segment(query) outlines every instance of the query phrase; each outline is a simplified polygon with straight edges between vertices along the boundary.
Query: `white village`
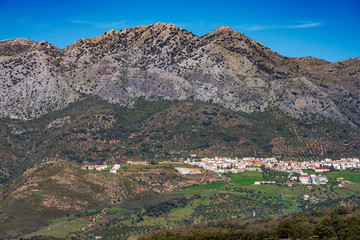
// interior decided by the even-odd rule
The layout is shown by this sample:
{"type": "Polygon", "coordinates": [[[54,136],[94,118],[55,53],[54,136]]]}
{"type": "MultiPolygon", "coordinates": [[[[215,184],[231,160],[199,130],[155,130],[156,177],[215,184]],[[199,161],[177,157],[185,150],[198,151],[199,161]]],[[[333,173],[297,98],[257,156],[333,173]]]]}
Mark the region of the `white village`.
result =
{"type": "MultiPolygon", "coordinates": [[[[188,165],[196,166],[216,173],[220,175],[227,173],[237,173],[249,171],[280,171],[289,173],[289,179],[292,181],[297,181],[301,184],[306,184],[325,185],[328,181],[327,177],[321,174],[325,172],[340,170],[347,170],[356,168],[360,168],[360,160],[357,158],[342,158],[338,160],[326,159],[319,161],[305,161],[301,162],[293,161],[281,161],[273,157],[269,158],[265,158],[247,157],[241,158],[213,157],[215,158],[187,158],[186,160],[180,159],[180,161],[188,165]],[[304,173],[303,170],[313,170],[316,174],[312,174],[304,173]]],[[[120,169],[120,164],[115,164],[113,165],[85,165],[80,168],[84,170],[93,170],[102,171],[106,170],[112,173],[117,173],[120,169]]],[[[190,177],[202,177],[205,175],[197,168],[177,167],[176,170],[182,175],[190,177]]],[[[148,161],[127,161],[126,165],[148,165],[148,161]]],[[[254,185],[265,184],[275,184],[275,181],[256,181],[254,185]]],[[[349,183],[346,181],[341,181],[344,179],[338,179],[340,187],[341,186],[349,183]]],[[[196,155],[191,156],[196,157],[196,155]]]]}
{"type": "MultiPolygon", "coordinates": [[[[273,157],[271,158],[257,158],[253,157],[237,158],[216,157],[214,158],[210,158],[192,159],[188,158],[182,162],[187,164],[200,167],[220,174],[229,173],[236,173],[248,171],[257,171],[272,170],[276,171],[289,172],[289,178],[294,181],[298,181],[302,184],[325,184],[329,181],[326,176],[321,175],[321,173],[333,170],[346,170],[356,168],[360,168],[360,162],[358,158],[342,158],[339,160],[325,159],[321,161],[306,161],[302,162],[292,161],[280,161],[273,157]],[[308,174],[303,172],[303,170],[312,170],[320,174],[308,174]],[[299,176],[292,176],[293,173],[299,174],[299,176]]],[[[274,181],[265,181],[263,182],[256,182],[253,184],[274,184],[274,181]]],[[[342,184],[346,184],[348,182],[339,180],[342,184]]]]}

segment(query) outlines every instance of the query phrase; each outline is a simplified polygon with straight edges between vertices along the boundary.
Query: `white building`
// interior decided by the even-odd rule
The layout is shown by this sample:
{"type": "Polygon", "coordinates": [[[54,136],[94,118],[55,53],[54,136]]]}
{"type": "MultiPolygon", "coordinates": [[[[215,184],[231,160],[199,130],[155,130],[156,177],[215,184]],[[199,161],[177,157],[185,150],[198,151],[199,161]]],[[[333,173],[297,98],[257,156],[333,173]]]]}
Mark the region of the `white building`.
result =
{"type": "Polygon", "coordinates": [[[109,166],[105,165],[96,165],[94,168],[98,171],[104,170],[109,166]]]}
{"type": "Polygon", "coordinates": [[[308,174],[302,174],[301,176],[300,174],[299,181],[303,184],[309,184],[309,178],[308,174]]]}
{"type": "Polygon", "coordinates": [[[120,164],[115,164],[110,171],[110,173],[116,173],[120,168],[120,164]]]}

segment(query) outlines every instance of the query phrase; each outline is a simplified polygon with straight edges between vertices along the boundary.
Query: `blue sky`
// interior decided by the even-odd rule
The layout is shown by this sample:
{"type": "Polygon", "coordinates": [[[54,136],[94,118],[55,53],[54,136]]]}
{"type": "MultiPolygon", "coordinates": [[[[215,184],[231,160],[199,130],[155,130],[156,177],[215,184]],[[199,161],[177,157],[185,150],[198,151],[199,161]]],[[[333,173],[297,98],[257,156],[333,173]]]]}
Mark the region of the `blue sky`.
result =
{"type": "Polygon", "coordinates": [[[215,1],[210,0],[154,1],[135,0],[131,1],[99,1],[89,0],[85,1],[67,0],[60,1],[0,0],[0,40],[12,38],[27,38],[37,41],[45,40],[63,49],[74,41],[87,37],[95,37],[111,29],[122,29],[142,25],[148,25],[158,22],[173,23],[199,36],[203,35],[218,27],[225,25],[243,33],[249,37],[259,41],[281,55],[295,57],[312,56],[330,61],[337,61],[360,56],[360,0],[343,0],[339,1],[329,0],[291,0],[267,1],[259,0],[233,1],[229,0],[215,1]]]}

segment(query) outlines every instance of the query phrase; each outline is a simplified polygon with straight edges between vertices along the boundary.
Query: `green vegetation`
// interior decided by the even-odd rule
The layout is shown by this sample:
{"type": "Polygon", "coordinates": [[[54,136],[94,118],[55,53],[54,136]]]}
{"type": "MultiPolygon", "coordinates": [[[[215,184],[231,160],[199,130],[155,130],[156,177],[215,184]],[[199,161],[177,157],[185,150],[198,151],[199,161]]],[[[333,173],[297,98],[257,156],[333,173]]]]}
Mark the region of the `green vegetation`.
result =
{"type": "Polygon", "coordinates": [[[329,178],[335,179],[338,178],[344,178],[344,180],[353,182],[354,183],[360,183],[360,171],[358,170],[354,170],[350,171],[346,170],[341,170],[343,171],[337,171],[327,172],[323,174],[329,178]]]}
{"type": "MultiPolygon", "coordinates": [[[[73,236],[84,239],[100,236],[115,239],[126,239],[131,236],[148,234],[169,228],[186,227],[196,224],[209,224],[214,221],[238,221],[242,223],[246,221],[265,221],[257,219],[271,219],[281,217],[287,214],[300,213],[306,211],[323,209],[342,206],[355,207],[359,206],[360,183],[355,183],[343,188],[339,188],[332,186],[309,186],[297,184],[288,180],[288,173],[273,171],[266,172],[245,172],[230,175],[230,183],[218,183],[214,182],[196,185],[183,189],[160,195],[151,195],[127,201],[102,209],[97,209],[85,211],[59,219],[39,231],[27,236],[48,235],[55,237],[68,237],[73,236]],[[253,185],[255,181],[267,180],[276,180],[276,184],[253,185]],[[96,217],[96,225],[87,225],[96,217]],[[303,195],[309,195],[309,200],[303,200],[303,195]],[[84,227],[84,231],[73,229],[84,227]],[[289,182],[293,186],[288,186],[289,182]]],[[[160,169],[171,169],[170,164],[160,164],[137,167],[132,169],[138,174],[145,171],[160,169]]],[[[125,174],[130,170],[123,171],[119,174],[125,174]]],[[[239,229],[245,230],[243,226],[239,229]]]]}
{"type": "Polygon", "coordinates": [[[256,181],[260,181],[263,180],[263,175],[261,172],[253,171],[254,172],[248,171],[250,172],[237,173],[231,174],[231,179],[232,183],[233,183],[240,186],[243,185],[248,185],[252,184],[256,181]]]}
{"type": "Polygon", "coordinates": [[[225,220],[218,222],[210,222],[206,224],[201,224],[190,227],[185,227],[161,231],[139,238],[143,240],[148,239],[200,239],[311,239],[315,238],[320,239],[357,239],[360,234],[359,224],[360,226],[359,208],[352,209],[350,208],[337,208],[332,210],[308,212],[303,214],[294,215],[282,218],[278,220],[270,219],[266,219],[244,222],[240,220],[225,220]]]}
{"type": "Polygon", "coordinates": [[[209,183],[207,184],[195,185],[189,188],[189,190],[216,190],[224,188],[227,184],[225,183],[209,183]]]}
{"type": "Polygon", "coordinates": [[[266,181],[275,181],[277,183],[286,183],[284,182],[288,181],[289,173],[285,172],[277,171],[264,171],[263,174],[263,180],[266,181]]]}
{"type": "MultiPolygon", "coordinates": [[[[360,155],[360,134],[358,130],[332,121],[309,120],[303,121],[290,118],[277,109],[261,113],[247,114],[232,111],[214,104],[188,101],[159,101],[153,102],[140,99],[135,103],[133,108],[126,108],[89,96],[84,96],[83,100],[70,105],[66,108],[30,121],[23,121],[3,119],[0,123],[0,159],[2,169],[9,174],[0,176],[0,183],[5,187],[1,190],[5,197],[0,203],[1,211],[6,220],[0,228],[1,234],[8,229],[21,229],[25,232],[36,231],[41,227],[45,229],[52,219],[78,213],[80,209],[85,210],[116,206],[126,213],[120,220],[117,212],[112,210],[103,214],[104,222],[81,233],[86,236],[108,229],[106,224],[113,225],[112,234],[121,231],[121,239],[131,234],[143,234],[155,230],[226,218],[253,219],[255,206],[262,210],[262,215],[255,211],[255,217],[278,216],[282,214],[341,205],[357,206],[356,197],[359,193],[359,184],[358,172],[344,171],[325,173],[329,178],[331,187],[315,186],[311,188],[294,184],[290,187],[286,174],[279,172],[249,172],[227,175],[228,183],[212,181],[187,188],[186,178],[174,173],[174,168],[182,165],[177,163],[164,165],[162,161],[197,154],[198,157],[209,156],[243,157],[248,156],[275,156],[282,159],[297,160],[316,160],[325,158],[352,157],[360,155]],[[59,185],[58,180],[59,176],[69,174],[60,166],[55,166],[42,172],[42,180],[20,192],[25,198],[6,198],[7,194],[30,181],[14,180],[26,170],[45,160],[66,162],[76,165],[111,163],[121,163],[122,167],[118,175],[90,172],[91,177],[81,177],[83,172],[73,170],[75,174],[63,179],[76,182],[59,185]],[[177,196],[177,201],[183,197],[188,200],[182,204],[165,204],[168,208],[156,216],[149,213],[144,202],[162,192],[178,188],[177,190],[167,194],[164,201],[177,196]],[[123,166],[126,160],[148,160],[151,164],[147,166],[123,166]],[[354,183],[342,189],[337,188],[335,180],[339,176],[354,183]],[[141,202],[135,207],[121,205],[128,197],[141,202]],[[276,185],[253,185],[254,181],[276,181],[276,185]],[[105,181],[113,183],[112,189],[103,185],[105,181]],[[302,199],[305,194],[310,196],[310,200],[306,201],[302,199]],[[117,181],[107,176],[121,176],[117,181]],[[45,207],[42,203],[45,199],[50,207],[45,207]],[[97,181],[88,180],[94,176],[98,177],[97,181]],[[93,196],[107,196],[108,198],[100,199],[93,196]],[[58,120],[64,124],[54,125],[58,120]],[[68,186],[82,186],[77,189],[68,186]],[[118,229],[128,229],[128,233],[118,229]],[[139,194],[140,189],[146,189],[139,194]]],[[[71,225],[63,223],[51,230],[65,226],[62,232],[73,231],[71,225]]],[[[65,221],[76,222],[75,216],[65,221]]]]}
{"type": "Polygon", "coordinates": [[[317,173],[313,170],[303,170],[303,172],[309,174],[309,175],[311,174],[315,174],[317,173]]]}
{"type": "Polygon", "coordinates": [[[58,221],[52,224],[51,224],[40,230],[28,235],[25,235],[24,238],[30,238],[33,236],[41,236],[39,235],[47,236],[51,236],[57,238],[66,238],[69,233],[72,232],[76,231],[84,227],[90,223],[90,221],[88,220],[78,220],[72,219],[74,220],[66,220],[58,221]]]}
{"type": "Polygon", "coordinates": [[[259,157],[275,155],[279,158],[293,160],[316,160],[325,158],[352,157],[360,155],[360,135],[359,131],[348,126],[328,120],[299,120],[290,118],[279,110],[250,114],[235,112],[214,104],[188,101],[146,101],[142,99],[138,99],[133,108],[127,108],[101,100],[97,97],[84,95],[82,100],[72,104],[61,110],[52,112],[39,118],[29,121],[24,121],[4,119],[0,120],[0,152],[1,166],[6,169],[9,175],[0,176],[0,182],[8,183],[31,166],[44,159],[63,159],[77,164],[96,163],[100,164],[110,159],[116,161],[123,162],[130,159],[149,159],[154,165],[158,160],[186,157],[194,153],[198,156],[225,156],[234,157],[255,156],[259,157]]]}

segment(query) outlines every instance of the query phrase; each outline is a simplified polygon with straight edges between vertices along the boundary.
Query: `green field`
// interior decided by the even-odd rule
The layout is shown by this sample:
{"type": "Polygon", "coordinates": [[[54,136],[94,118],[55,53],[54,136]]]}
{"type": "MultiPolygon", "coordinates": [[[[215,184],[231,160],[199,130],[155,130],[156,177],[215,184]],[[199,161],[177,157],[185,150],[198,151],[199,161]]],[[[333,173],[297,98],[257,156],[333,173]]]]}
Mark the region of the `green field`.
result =
{"type": "Polygon", "coordinates": [[[263,180],[262,173],[260,172],[254,171],[252,172],[248,171],[250,172],[237,173],[231,174],[231,182],[236,185],[242,186],[243,185],[247,185],[254,184],[255,181],[259,181],[263,180]]]}
{"type": "Polygon", "coordinates": [[[316,174],[314,170],[303,170],[303,172],[309,174],[309,175],[312,174],[316,174]]]}
{"type": "Polygon", "coordinates": [[[206,184],[196,185],[189,187],[189,190],[218,190],[223,188],[228,184],[226,183],[208,183],[206,184]]]}
{"type": "Polygon", "coordinates": [[[33,236],[43,235],[44,236],[52,236],[56,238],[66,238],[67,235],[71,232],[77,231],[78,230],[90,223],[90,222],[91,221],[82,219],[78,220],[75,219],[70,221],[66,220],[59,220],[52,224],[38,231],[28,235],[24,236],[24,238],[29,238],[33,236]]]}
{"type": "Polygon", "coordinates": [[[323,174],[329,178],[335,178],[333,179],[340,178],[344,178],[344,180],[353,182],[354,183],[360,183],[360,171],[356,170],[353,171],[344,170],[340,171],[326,172],[327,173],[323,174]]]}

